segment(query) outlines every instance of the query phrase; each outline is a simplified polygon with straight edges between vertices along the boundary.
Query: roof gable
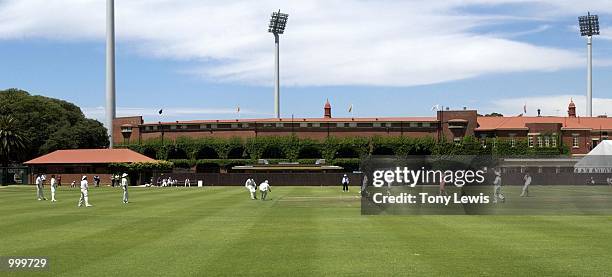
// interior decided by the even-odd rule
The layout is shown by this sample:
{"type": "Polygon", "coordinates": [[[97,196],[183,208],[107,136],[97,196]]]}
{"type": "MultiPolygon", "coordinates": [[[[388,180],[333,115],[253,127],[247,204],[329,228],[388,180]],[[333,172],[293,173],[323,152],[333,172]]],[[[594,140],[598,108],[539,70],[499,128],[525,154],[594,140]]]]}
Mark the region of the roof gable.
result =
{"type": "Polygon", "coordinates": [[[74,149],[70,150],[58,150],[23,163],[27,165],[46,164],[97,164],[120,163],[147,162],[157,162],[155,160],[129,149],[74,149]]]}

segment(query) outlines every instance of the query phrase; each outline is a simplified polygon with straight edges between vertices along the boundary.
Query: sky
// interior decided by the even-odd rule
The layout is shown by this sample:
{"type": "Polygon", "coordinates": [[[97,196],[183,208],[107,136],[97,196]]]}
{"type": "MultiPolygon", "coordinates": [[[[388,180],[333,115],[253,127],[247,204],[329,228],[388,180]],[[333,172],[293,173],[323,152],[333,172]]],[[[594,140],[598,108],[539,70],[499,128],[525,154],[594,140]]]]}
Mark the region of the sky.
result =
{"type": "MultiPolygon", "coordinates": [[[[601,35],[594,38],[593,109],[595,115],[612,113],[612,0],[577,1],[563,0],[441,0],[434,1],[352,0],[260,0],[121,0],[115,2],[117,42],[117,116],[144,115],[145,121],[244,118],[265,118],[273,116],[273,68],[274,38],[266,29],[271,12],[279,9],[289,14],[286,32],[281,37],[281,113],[283,117],[322,117],[324,102],[329,98],[335,117],[356,116],[434,116],[433,106],[476,109],[482,114],[496,112],[506,115],[519,115],[527,106],[527,115],[536,115],[539,108],[543,115],[565,115],[570,98],[576,103],[578,115],[584,115],[586,87],[586,39],[578,34],[577,17],[589,11],[600,16],[601,35]],[[162,117],[156,112],[160,109],[164,110],[162,117]],[[347,109],[353,105],[352,115],[347,109]]],[[[63,99],[79,105],[87,116],[103,121],[105,100],[105,0],[0,0],[0,89],[19,88],[34,94],[63,99]]]]}

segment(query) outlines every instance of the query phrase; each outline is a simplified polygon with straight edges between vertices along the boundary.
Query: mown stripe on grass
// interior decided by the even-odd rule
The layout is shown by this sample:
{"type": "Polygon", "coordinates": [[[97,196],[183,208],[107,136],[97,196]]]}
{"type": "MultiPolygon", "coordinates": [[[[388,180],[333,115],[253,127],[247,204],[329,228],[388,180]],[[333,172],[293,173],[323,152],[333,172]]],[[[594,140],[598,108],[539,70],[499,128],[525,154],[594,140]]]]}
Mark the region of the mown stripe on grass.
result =
{"type": "MultiPolygon", "coordinates": [[[[126,249],[149,243],[165,236],[172,235],[175,230],[187,222],[183,219],[171,217],[158,218],[154,220],[150,218],[138,218],[134,217],[124,221],[108,224],[108,220],[113,221],[113,216],[107,216],[102,221],[79,224],[80,235],[60,241],[54,244],[27,250],[27,253],[47,253],[55,262],[54,275],[64,273],[76,276],[90,275],[109,276],[104,272],[108,272],[109,268],[99,271],[90,271],[100,260],[117,255],[126,249]],[[86,258],[75,261],[70,253],[81,256],[85,253],[86,258]]],[[[192,207],[184,205],[188,201],[184,201],[167,207],[166,212],[179,212],[192,207]]],[[[212,194],[212,198],[219,198],[231,196],[231,191],[212,194]]],[[[191,202],[192,206],[200,204],[197,202],[191,202]]],[[[194,200],[202,196],[198,195],[194,200]]]]}
{"type": "Polygon", "coordinates": [[[121,272],[105,271],[112,274],[129,272],[129,276],[174,275],[194,274],[209,260],[217,257],[218,250],[229,246],[228,243],[245,235],[243,231],[245,220],[254,221],[258,213],[242,212],[243,216],[237,216],[245,209],[250,209],[253,203],[246,198],[243,191],[231,189],[232,194],[219,198],[212,199],[205,195],[202,196],[202,200],[206,200],[208,204],[215,207],[204,211],[196,209],[202,205],[197,202],[186,205],[183,210],[200,216],[195,216],[184,222],[177,228],[173,228],[172,232],[154,239],[150,239],[148,244],[140,244],[98,261],[94,264],[90,264],[85,271],[94,273],[99,269],[103,269],[105,264],[126,264],[115,268],[126,268],[121,272]],[[236,221],[237,217],[243,220],[238,225],[236,221]],[[190,267],[180,267],[179,264],[186,264],[190,267]],[[161,263],[150,263],[155,260],[162,261],[161,263]]]}
{"type": "MultiPolygon", "coordinates": [[[[143,206],[139,206],[137,202],[126,205],[119,203],[115,204],[112,199],[102,197],[98,198],[99,204],[91,208],[78,208],[74,205],[63,206],[63,211],[58,216],[48,212],[31,215],[24,219],[22,223],[9,226],[4,226],[0,227],[0,232],[3,232],[3,237],[6,241],[5,246],[7,249],[16,248],[22,250],[27,250],[31,247],[35,248],[53,242],[49,237],[68,237],[72,236],[81,237],[80,230],[82,226],[95,225],[106,225],[110,226],[134,219],[139,220],[147,220],[147,210],[153,212],[151,215],[165,214],[179,203],[191,199],[200,199],[202,192],[195,192],[190,193],[174,194],[170,192],[163,194],[159,194],[160,199],[153,204],[143,206]],[[43,236],[36,241],[30,238],[40,236],[41,229],[49,235],[43,236]]],[[[221,190],[210,194],[214,195],[218,193],[222,195],[230,192],[221,190]]]]}

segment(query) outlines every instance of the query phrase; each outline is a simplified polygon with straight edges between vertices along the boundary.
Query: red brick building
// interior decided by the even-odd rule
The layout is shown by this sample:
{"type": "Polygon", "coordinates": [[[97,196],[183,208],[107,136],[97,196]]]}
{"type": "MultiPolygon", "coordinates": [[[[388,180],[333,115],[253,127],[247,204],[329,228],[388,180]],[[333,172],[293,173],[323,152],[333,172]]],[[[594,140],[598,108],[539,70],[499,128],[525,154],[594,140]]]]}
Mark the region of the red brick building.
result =
{"type": "Polygon", "coordinates": [[[572,154],[586,154],[602,140],[608,139],[608,135],[612,130],[612,118],[602,117],[577,117],[575,104],[570,101],[567,117],[540,116],[536,117],[519,116],[509,117],[491,117],[479,116],[476,110],[450,110],[438,111],[435,117],[383,117],[361,118],[333,118],[330,105],[328,101],[324,107],[323,118],[279,118],[216,120],[203,120],[144,123],[142,116],[124,117],[118,118],[114,121],[113,128],[115,143],[138,143],[145,140],[156,138],[172,140],[182,136],[193,137],[213,137],[228,138],[235,137],[280,136],[295,135],[302,138],[323,139],[332,136],[336,137],[359,136],[363,137],[380,136],[398,136],[421,137],[429,136],[438,140],[445,138],[451,141],[459,140],[465,136],[473,136],[477,138],[504,138],[512,141],[516,139],[528,139],[530,147],[554,147],[561,143],[569,146],[572,154]]]}

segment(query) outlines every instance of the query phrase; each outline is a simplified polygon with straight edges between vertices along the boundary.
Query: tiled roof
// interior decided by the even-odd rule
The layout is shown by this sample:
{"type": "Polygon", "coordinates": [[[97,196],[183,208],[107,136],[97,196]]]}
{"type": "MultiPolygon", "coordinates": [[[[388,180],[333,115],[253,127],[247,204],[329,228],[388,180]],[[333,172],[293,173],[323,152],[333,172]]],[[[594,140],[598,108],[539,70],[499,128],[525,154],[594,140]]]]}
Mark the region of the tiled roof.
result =
{"type": "Polygon", "coordinates": [[[77,149],[73,150],[58,150],[26,162],[24,164],[30,165],[43,164],[96,164],[119,163],[142,162],[155,162],[155,160],[129,149],[77,149]]]}
{"type": "MultiPolygon", "coordinates": [[[[200,124],[223,123],[252,123],[256,122],[261,123],[276,123],[281,122],[285,123],[316,122],[390,122],[437,122],[436,117],[392,117],[370,118],[356,117],[354,118],[282,118],[244,119],[234,119],[212,120],[198,120],[186,121],[164,122],[160,123],[164,125],[185,124],[200,124]]],[[[143,125],[159,125],[159,122],[150,122],[143,125]]]]}
{"type": "Polygon", "coordinates": [[[478,117],[478,125],[477,131],[498,130],[527,130],[527,124],[534,123],[556,123],[561,124],[562,129],[603,129],[608,130],[612,129],[612,118],[586,117],[528,117],[518,116],[516,117],[478,117]]]}

